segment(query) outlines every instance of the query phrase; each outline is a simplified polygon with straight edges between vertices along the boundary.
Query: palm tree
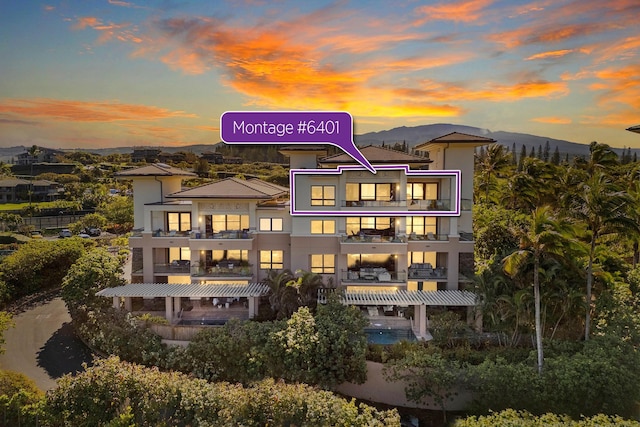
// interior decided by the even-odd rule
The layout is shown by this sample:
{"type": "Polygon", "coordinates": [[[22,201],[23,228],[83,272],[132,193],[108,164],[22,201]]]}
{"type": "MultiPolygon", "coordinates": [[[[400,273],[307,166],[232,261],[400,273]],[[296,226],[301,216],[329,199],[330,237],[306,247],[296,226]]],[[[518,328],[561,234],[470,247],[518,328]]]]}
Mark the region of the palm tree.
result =
{"type": "Polygon", "coordinates": [[[479,175],[484,177],[481,186],[483,186],[485,191],[485,203],[489,202],[489,192],[492,184],[491,182],[494,177],[498,177],[504,169],[508,167],[511,164],[509,155],[505,151],[503,146],[499,144],[492,144],[487,147],[485,154],[479,160],[479,175]]]}
{"type": "Polygon", "coordinates": [[[636,234],[639,229],[637,224],[628,213],[630,198],[626,192],[622,191],[599,169],[595,168],[590,178],[579,186],[579,191],[575,195],[570,211],[575,218],[584,223],[587,229],[587,237],[589,246],[586,285],[586,309],[584,339],[589,340],[592,304],[593,266],[598,239],[602,236],[622,231],[627,232],[632,231],[636,234]]]}
{"type": "Polygon", "coordinates": [[[567,223],[556,220],[549,206],[544,206],[535,210],[530,220],[529,230],[520,230],[520,248],[503,259],[503,268],[505,273],[512,277],[518,276],[526,273],[526,269],[532,265],[534,296],[534,307],[535,327],[538,373],[542,373],[544,359],[542,341],[541,301],[540,282],[540,266],[544,257],[549,256],[563,257],[569,239],[569,227],[567,223]]]}
{"type": "Polygon", "coordinates": [[[293,273],[290,270],[286,269],[281,271],[274,270],[270,270],[266,282],[270,288],[269,301],[272,310],[275,314],[277,319],[281,319],[286,318],[289,311],[294,312],[295,308],[292,311],[292,306],[297,304],[297,296],[294,288],[289,286],[288,285],[294,277],[293,273]]]}
{"type": "Polygon", "coordinates": [[[318,289],[324,287],[324,284],[322,276],[316,273],[300,270],[295,272],[299,276],[290,282],[288,286],[293,286],[296,288],[298,296],[298,302],[300,306],[306,306],[315,309],[318,297],[318,289]]]}

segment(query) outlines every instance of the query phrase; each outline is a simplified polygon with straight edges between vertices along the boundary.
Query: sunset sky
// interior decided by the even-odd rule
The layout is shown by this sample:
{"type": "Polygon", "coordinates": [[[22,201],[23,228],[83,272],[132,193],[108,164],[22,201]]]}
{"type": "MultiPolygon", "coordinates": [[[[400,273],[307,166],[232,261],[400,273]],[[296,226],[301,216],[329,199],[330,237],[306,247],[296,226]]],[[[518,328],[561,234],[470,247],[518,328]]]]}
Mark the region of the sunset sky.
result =
{"type": "Polygon", "coordinates": [[[438,123],[455,123],[483,128],[526,133],[584,143],[596,141],[616,147],[640,147],[640,135],[624,130],[640,123],[640,0],[443,1],[207,1],[69,0],[44,2],[0,0],[0,146],[37,145],[53,148],[92,148],[147,145],[175,146],[220,142],[219,115],[228,110],[341,110],[353,114],[356,134],[399,127],[438,123]]]}

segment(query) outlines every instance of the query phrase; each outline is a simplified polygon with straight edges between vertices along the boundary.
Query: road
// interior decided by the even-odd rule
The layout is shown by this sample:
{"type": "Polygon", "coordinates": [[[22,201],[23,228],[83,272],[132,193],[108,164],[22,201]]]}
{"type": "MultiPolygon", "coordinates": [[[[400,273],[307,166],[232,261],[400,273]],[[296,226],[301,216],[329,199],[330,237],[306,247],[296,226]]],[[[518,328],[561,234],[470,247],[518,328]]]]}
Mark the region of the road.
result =
{"type": "Polygon", "coordinates": [[[55,380],[65,374],[81,371],[83,362],[91,363],[92,357],[85,345],[73,334],[70,317],[62,299],[54,298],[29,308],[14,317],[15,327],[5,331],[5,353],[0,356],[0,368],[22,373],[34,380],[37,386],[44,391],[55,388],[55,380]]]}

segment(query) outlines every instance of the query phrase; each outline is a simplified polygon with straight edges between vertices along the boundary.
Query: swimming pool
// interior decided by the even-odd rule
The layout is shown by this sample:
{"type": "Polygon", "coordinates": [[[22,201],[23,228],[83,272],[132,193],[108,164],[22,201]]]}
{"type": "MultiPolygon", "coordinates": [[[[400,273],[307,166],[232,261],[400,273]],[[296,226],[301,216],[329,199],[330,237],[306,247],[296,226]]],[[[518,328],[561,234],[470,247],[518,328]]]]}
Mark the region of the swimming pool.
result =
{"type": "Polygon", "coordinates": [[[373,328],[367,328],[364,330],[369,343],[380,344],[393,344],[402,340],[411,341],[418,341],[411,329],[395,329],[373,328]]]}

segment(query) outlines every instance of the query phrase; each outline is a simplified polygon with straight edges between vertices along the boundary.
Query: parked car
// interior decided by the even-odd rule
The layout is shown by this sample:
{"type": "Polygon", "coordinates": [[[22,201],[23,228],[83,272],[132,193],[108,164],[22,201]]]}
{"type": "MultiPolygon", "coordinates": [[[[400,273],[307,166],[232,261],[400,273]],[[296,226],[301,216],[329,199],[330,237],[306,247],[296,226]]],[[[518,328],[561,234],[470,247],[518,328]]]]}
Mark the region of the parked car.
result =
{"type": "Polygon", "coordinates": [[[31,238],[34,239],[42,239],[43,237],[43,236],[40,230],[32,230],[30,233],[31,238]]]}
{"type": "Polygon", "coordinates": [[[101,229],[96,227],[92,227],[84,229],[86,230],[83,232],[89,235],[89,236],[96,237],[101,235],[101,229]]]}
{"type": "Polygon", "coordinates": [[[73,234],[72,233],[69,229],[64,229],[59,232],[59,238],[68,238],[72,237],[73,234]]]}

